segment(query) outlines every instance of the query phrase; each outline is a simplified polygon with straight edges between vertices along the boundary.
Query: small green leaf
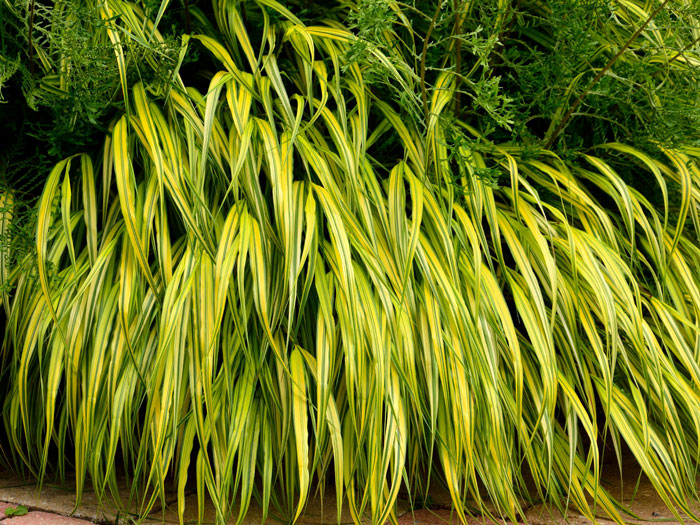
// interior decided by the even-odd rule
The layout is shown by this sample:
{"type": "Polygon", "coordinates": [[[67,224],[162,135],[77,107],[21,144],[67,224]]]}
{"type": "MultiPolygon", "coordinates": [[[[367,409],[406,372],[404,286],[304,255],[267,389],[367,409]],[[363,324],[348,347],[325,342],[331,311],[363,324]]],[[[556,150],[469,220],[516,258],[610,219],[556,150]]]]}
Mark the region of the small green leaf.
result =
{"type": "Polygon", "coordinates": [[[28,508],[22,505],[17,505],[19,506],[6,508],[4,512],[6,516],[6,517],[21,516],[26,515],[28,512],[28,508]]]}

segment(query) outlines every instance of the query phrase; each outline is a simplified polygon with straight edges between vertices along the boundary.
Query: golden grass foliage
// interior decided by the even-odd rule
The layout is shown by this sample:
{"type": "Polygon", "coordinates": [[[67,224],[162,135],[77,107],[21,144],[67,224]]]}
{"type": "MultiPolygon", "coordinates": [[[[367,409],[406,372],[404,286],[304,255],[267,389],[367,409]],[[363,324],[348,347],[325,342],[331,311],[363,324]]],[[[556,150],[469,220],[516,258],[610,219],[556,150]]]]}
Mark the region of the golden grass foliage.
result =
{"type": "MultiPolygon", "coordinates": [[[[340,62],[353,35],[337,24],[305,26],[275,0],[257,1],[280,19],[273,25],[266,15],[261,42],[251,42],[235,2],[216,4],[218,22],[228,45],[204,35],[194,36],[221,64],[204,93],[180,82],[158,102],[140,83],[122,86],[129,110],[111,125],[100,161],[81,154],[61,161],[51,173],[38,206],[37,273],[2,274],[13,281],[5,349],[10,392],[4,401],[2,421],[14,458],[42,480],[54,456],[59,474],[74,469],[79,493],[91,481],[100,496],[117,495],[118,476],[126,474],[141,499],[140,513],[147,514],[174,482],[182,517],[187,485],[196,488],[201,514],[206,497],[212,500],[219,522],[245,515],[252,496],[269,512],[295,522],[318,486],[334,485],[338,511],[346,504],[355,520],[393,521],[399,492],[423,502],[433,482],[446,485],[460,520],[492,501],[499,516],[519,519],[523,498],[574,506],[591,519],[601,510],[620,523],[624,511],[600,484],[604,440],[619,452],[624,442],[669,507],[691,514],[700,448],[700,248],[694,240],[700,206],[700,150],[659,148],[657,157],[620,143],[603,144],[575,163],[545,150],[536,156],[516,146],[491,144],[486,152],[463,145],[449,152],[442,113],[454,95],[455,79],[446,71],[430,91],[427,126],[422,131],[366,87],[361,65],[340,62]],[[657,183],[665,205],[660,210],[624,181],[608,160],[614,154],[657,183]],[[390,135],[399,136],[401,156],[391,166],[376,162],[371,152],[390,135]],[[477,175],[487,165],[498,169],[510,183],[497,189],[477,175]],[[300,65],[281,72],[275,50],[282,48],[300,65]],[[680,210],[669,215],[669,188],[680,194],[680,210]]],[[[118,51],[127,26],[145,38],[161,38],[130,4],[109,0],[103,9],[104,20],[117,20],[109,33],[118,51]]],[[[411,71],[374,50],[401,85],[417,82],[411,71]]],[[[457,122],[461,131],[483,145],[478,130],[457,122]]]]}

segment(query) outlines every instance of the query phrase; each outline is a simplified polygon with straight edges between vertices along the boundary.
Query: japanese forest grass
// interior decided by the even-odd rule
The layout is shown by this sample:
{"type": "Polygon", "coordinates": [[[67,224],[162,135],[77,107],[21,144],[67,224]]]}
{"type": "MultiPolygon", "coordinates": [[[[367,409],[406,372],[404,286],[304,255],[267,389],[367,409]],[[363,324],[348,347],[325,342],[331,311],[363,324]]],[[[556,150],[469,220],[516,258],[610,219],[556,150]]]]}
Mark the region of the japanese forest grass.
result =
{"type": "MultiPolygon", "coordinates": [[[[100,157],[78,154],[59,162],[49,176],[37,207],[36,272],[2,270],[15,288],[3,298],[8,315],[2,372],[8,388],[1,414],[10,462],[41,479],[74,472],[78,495],[90,484],[101,498],[117,497],[121,477],[126,475],[144,516],[175,486],[181,520],[189,488],[196,490],[200,519],[209,498],[219,522],[244,516],[253,497],[267,513],[295,522],[317,490],[334,489],[338,515],[345,505],[355,520],[394,521],[399,494],[420,506],[437,485],[448,489],[457,519],[483,512],[518,520],[528,500],[575,508],[590,519],[604,513],[618,522],[630,517],[600,483],[603,461],[628,449],[674,515],[692,513],[700,448],[700,249],[696,242],[700,173],[698,147],[658,145],[652,153],[621,143],[602,143],[576,158],[488,140],[478,128],[446,116],[458,90],[457,78],[446,69],[425,92],[425,120],[407,118],[395,105],[374,95],[361,61],[343,61],[355,36],[336,22],[305,25],[281,5],[267,0],[261,41],[250,39],[235,2],[216,4],[217,25],[224,37],[192,36],[218,61],[205,89],[195,89],[176,74],[167,94],[121,77],[127,111],[112,122],[100,157]],[[660,205],[627,183],[615,166],[621,164],[654,182],[660,205]],[[280,69],[280,49],[299,67],[280,69]],[[481,175],[488,169],[504,182],[498,187],[481,175]],[[394,139],[395,158],[377,151],[394,139]],[[451,143],[455,130],[470,140],[451,143]],[[671,210],[670,194],[681,203],[671,210]]],[[[124,38],[161,38],[131,5],[110,1],[103,8],[119,61],[124,38]]],[[[370,45],[366,57],[384,66],[397,89],[416,94],[417,76],[412,68],[370,45]]]]}

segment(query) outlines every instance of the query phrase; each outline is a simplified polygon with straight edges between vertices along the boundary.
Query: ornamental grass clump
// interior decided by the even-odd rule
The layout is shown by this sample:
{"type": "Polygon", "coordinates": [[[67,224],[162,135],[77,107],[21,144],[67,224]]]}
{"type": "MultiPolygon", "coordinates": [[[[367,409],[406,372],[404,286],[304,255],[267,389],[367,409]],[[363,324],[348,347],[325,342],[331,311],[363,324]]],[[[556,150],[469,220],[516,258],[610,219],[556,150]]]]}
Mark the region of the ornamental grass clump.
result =
{"type": "Polygon", "coordinates": [[[170,5],[150,10],[138,3],[110,0],[96,7],[114,51],[123,106],[109,125],[100,149],[66,157],[50,171],[36,209],[35,267],[3,270],[7,319],[3,358],[3,449],[11,465],[40,479],[74,473],[78,495],[90,484],[100,497],[119,499],[119,480],[126,477],[143,517],[175,487],[181,521],[189,489],[197,494],[200,521],[208,498],[220,523],[243,518],[253,497],[267,515],[294,523],[316,491],[334,490],[338,516],[345,505],[355,521],[395,522],[399,493],[421,507],[435,485],[447,488],[458,520],[473,513],[522,520],[526,501],[542,501],[623,522],[626,508],[600,484],[603,462],[629,451],[675,516],[693,514],[700,443],[700,247],[697,243],[700,171],[696,94],[682,88],[699,80],[698,12],[690,3],[625,1],[574,12],[566,33],[559,2],[396,2],[381,0],[300,8],[296,3],[215,1],[210,10],[183,4],[194,34],[183,34],[178,65],[187,53],[199,52],[200,66],[173,67],[169,86],[134,78],[126,45],[131,40],[157,49],[165,40],[157,24],[170,5]],[[571,43],[580,40],[585,12],[593,18],[575,64],[563,67],[571,43]],[[625,95],[629,87],[647,94],[656,114],[625,95]],[[545,85],[533,90],[534,72],[550,56],[545,85]]]}

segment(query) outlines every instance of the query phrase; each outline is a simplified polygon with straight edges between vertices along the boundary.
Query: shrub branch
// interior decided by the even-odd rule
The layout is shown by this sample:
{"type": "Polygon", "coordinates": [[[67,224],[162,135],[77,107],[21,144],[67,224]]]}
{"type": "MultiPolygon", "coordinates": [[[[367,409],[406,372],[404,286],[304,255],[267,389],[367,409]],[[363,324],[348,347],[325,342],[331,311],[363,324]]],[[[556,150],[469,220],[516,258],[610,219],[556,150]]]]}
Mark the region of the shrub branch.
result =
{"type": "Polygon", "coordinates": [[[576,110],[593,88],[612,67],[633,42],[635,41],[653,19],[665,6],[670,0],[664,0],[650,15],[646,20],[630,37],[620,49],[598,73],[589,85],[579,96],[570,107],[550,137],[546,142],[544,148],[549,150],[556,141],[561,133],[576,110]]]}

